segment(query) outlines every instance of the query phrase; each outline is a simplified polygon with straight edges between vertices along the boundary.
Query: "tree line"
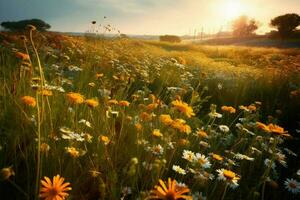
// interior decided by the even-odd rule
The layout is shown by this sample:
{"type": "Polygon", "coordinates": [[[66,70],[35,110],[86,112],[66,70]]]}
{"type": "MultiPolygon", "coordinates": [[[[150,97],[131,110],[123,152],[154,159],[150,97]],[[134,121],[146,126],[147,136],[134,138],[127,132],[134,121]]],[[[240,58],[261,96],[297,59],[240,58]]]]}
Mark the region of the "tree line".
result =
{"type": "MultiPolygon", "coordinates": [[[[278,30],[270,32],[270,36],[275,37],[287,38],[295,36],[300,37],[299,30],[297,34],[297,28],[300,24],[300,16],[295,13],[288,13],[290,14],[281,15],[274,18],[270,21],[270,26],[275,28],[278,30]]],[[[259,28],[260,24],[256,19],[250,19],[246,16],[241,16],[232,22],[232,32],[233,36],[238,37],[250,37],[255,35],[255,31],[259,28]]],[[[28,20],[15,21],[9,22],[11,21],[2,22],[1,25],[4,29],[12,31],[21,31],[25,30],[26,26],[30,24],[35,26],[39,31],[46,31],[52,27],[47,23],[42,20],[38,19],[30,19],[28,20]]],[[[172,35],[167,35],[163,36],[159,36],[161,41],[165,41],[177,43],[181,41],[180,37],[172,35]]]]}

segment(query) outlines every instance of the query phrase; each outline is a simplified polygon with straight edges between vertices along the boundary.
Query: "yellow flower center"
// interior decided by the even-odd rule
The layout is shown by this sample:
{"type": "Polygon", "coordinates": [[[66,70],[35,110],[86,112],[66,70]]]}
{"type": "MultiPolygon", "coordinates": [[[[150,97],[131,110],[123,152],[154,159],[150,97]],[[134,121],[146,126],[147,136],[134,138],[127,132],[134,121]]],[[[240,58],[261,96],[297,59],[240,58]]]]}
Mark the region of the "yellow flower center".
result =
{"type": "Polygon", "coordinates": [[[233,172],[229,170],[225,170],[224,169],[223,174],[226,178],[231,180],[235,178],[236,176],[237,175],[233,172]]]}

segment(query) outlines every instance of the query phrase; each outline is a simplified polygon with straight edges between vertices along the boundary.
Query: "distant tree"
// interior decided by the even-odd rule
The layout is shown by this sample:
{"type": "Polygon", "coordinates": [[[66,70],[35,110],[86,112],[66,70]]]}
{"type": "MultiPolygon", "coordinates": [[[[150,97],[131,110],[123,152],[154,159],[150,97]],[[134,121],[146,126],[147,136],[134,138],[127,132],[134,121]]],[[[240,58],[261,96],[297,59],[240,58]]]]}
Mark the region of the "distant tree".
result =
{"type": "Polygon", "coordinates": [[[247,37],[255,34],[253,33],[258,29],[259,25],[257,21],[253,19],[250,19],[246,16],[240,16],[232,22],[233,35],[237,37],[247,37]]]}
{"type": "Polygon", "coordinates": [[[296,29],[300,24],[300,16],[297,14],[293,13],[291,14],[287,14],[275,17],[276,18],[272,19],[270,25],[277,28],[279,35],[284,38],[287,37],[289,37],[292,33],[296,31],[296,29]]]}
{"type": "Polygon", "coordinates": [[[179,36],[171,35],[163,35],[165,36],[161,36],[159,37],[160,41],[169,42],[176,43],[180,43],[181,42],[181,38],[179,36]]]}
{"type": "Polygon", "coordinates": [[[21,31],[26,29],[26,26],[30,24],[35,26],[38,30],[42,31],[46,31],[46,30],[51,28],[51,26],[42,20],[38,19],[30,19],[28,20],[24,20],[13,22],[2,22],[1,25],[4,28],[8,30],[15,31],[21,31]]]}

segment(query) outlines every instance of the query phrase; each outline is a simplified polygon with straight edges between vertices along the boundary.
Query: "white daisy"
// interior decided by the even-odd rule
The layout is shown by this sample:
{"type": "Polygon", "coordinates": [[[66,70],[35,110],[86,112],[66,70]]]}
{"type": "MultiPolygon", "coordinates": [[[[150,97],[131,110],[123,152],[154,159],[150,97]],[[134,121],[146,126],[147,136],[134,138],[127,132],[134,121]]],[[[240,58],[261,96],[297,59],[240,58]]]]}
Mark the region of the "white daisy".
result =
{"type": "Polygon", "coordinates": [[[209,168],[211,167],[211,163],[209,161],[207,157],[205,157],[205,155],[198,153],[196,153],[195,160],[196,162],[200,164],[203,168],[209,168]]]}
{"type": "Polygon", "coordinates": [[[228,170],[221,168],[223,169],[219,169],[215,170],[218,172],[218,178],[216,179],[221,180],[227,182],[231,188],[235,188],[239,186],[238,181],[240,178],[238,175],[230,170],[228,170]]]}
{"type": "Polygon", "coordinates": [[[195,159],[195,155],[192,151],[186,150],[184,150],[183,153],[182,159],[183,158],[189,161],[189,162],[193,162],[195,159]]]}
{"type": "Polygon", "coordinates": [[[289,179],[287,178],[285,182],[284,183],[285,187],[288,191],[294,193],[292,194],[296,194],[300,192],[300,183],[294,179],[293,178],[289,179]]]}
{"type": "Polygon", "coordinates": [[[174,171],[180,174],[185,175],[186,173],[186,171],[179,166],[177,165],[173,165],[172,168],[174,171]]]}
{"type": "Polygon", "coordinates": [[[229,130],[230,130],[228,126],[224,125],[219,125],[220,132],[221,131],[225,133],[229,132],[229,130]]]}

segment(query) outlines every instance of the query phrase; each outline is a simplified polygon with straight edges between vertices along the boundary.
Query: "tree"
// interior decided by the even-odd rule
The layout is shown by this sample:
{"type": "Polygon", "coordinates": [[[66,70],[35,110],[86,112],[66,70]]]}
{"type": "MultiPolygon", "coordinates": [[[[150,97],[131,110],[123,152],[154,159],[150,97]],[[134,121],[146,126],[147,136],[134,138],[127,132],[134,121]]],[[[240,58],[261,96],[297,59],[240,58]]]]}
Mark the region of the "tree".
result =
{"type": "Polygon", "coordinates": [[[248,19],[248,17],[246,16],[240,16],[232,22],[233,35],[237,37],[247,37],[253,35],[254,35],[254,33],[258,28],[259,26],[257,21],[253,19],[248,19]]]}
{"type": "Polygon", "coordinates": [[[275,17],[276,18],[272,19],[270,25],[277,28],[279,35],[284,38],[290,36],[294,31],[295,33],[296,29],[300,24],[300,16],[297,14],[293,13],[291,14],[287,14],[275,17]]]}
{"type": "Polygon", "coordinates": [[[23,20],[14,22],[2,22],[1,25],[4,28],[8,30],[15,31],[22,31],[26,29],[26,26],[30,24],[34,26],[39,30],[42,31],[46,31],[46,30],[51,28],[51,26],[42,20],[38,19],[31,19],[29,20],[23,20]]]}
{"type": "Polygon", "coordinates": [[[169,42],[176,43],[180,43],[181,42],[181,38],[179,36],[171,35],[163,35],[165,36],[161,36],[159,37],[160,41],[169,42]]]}

